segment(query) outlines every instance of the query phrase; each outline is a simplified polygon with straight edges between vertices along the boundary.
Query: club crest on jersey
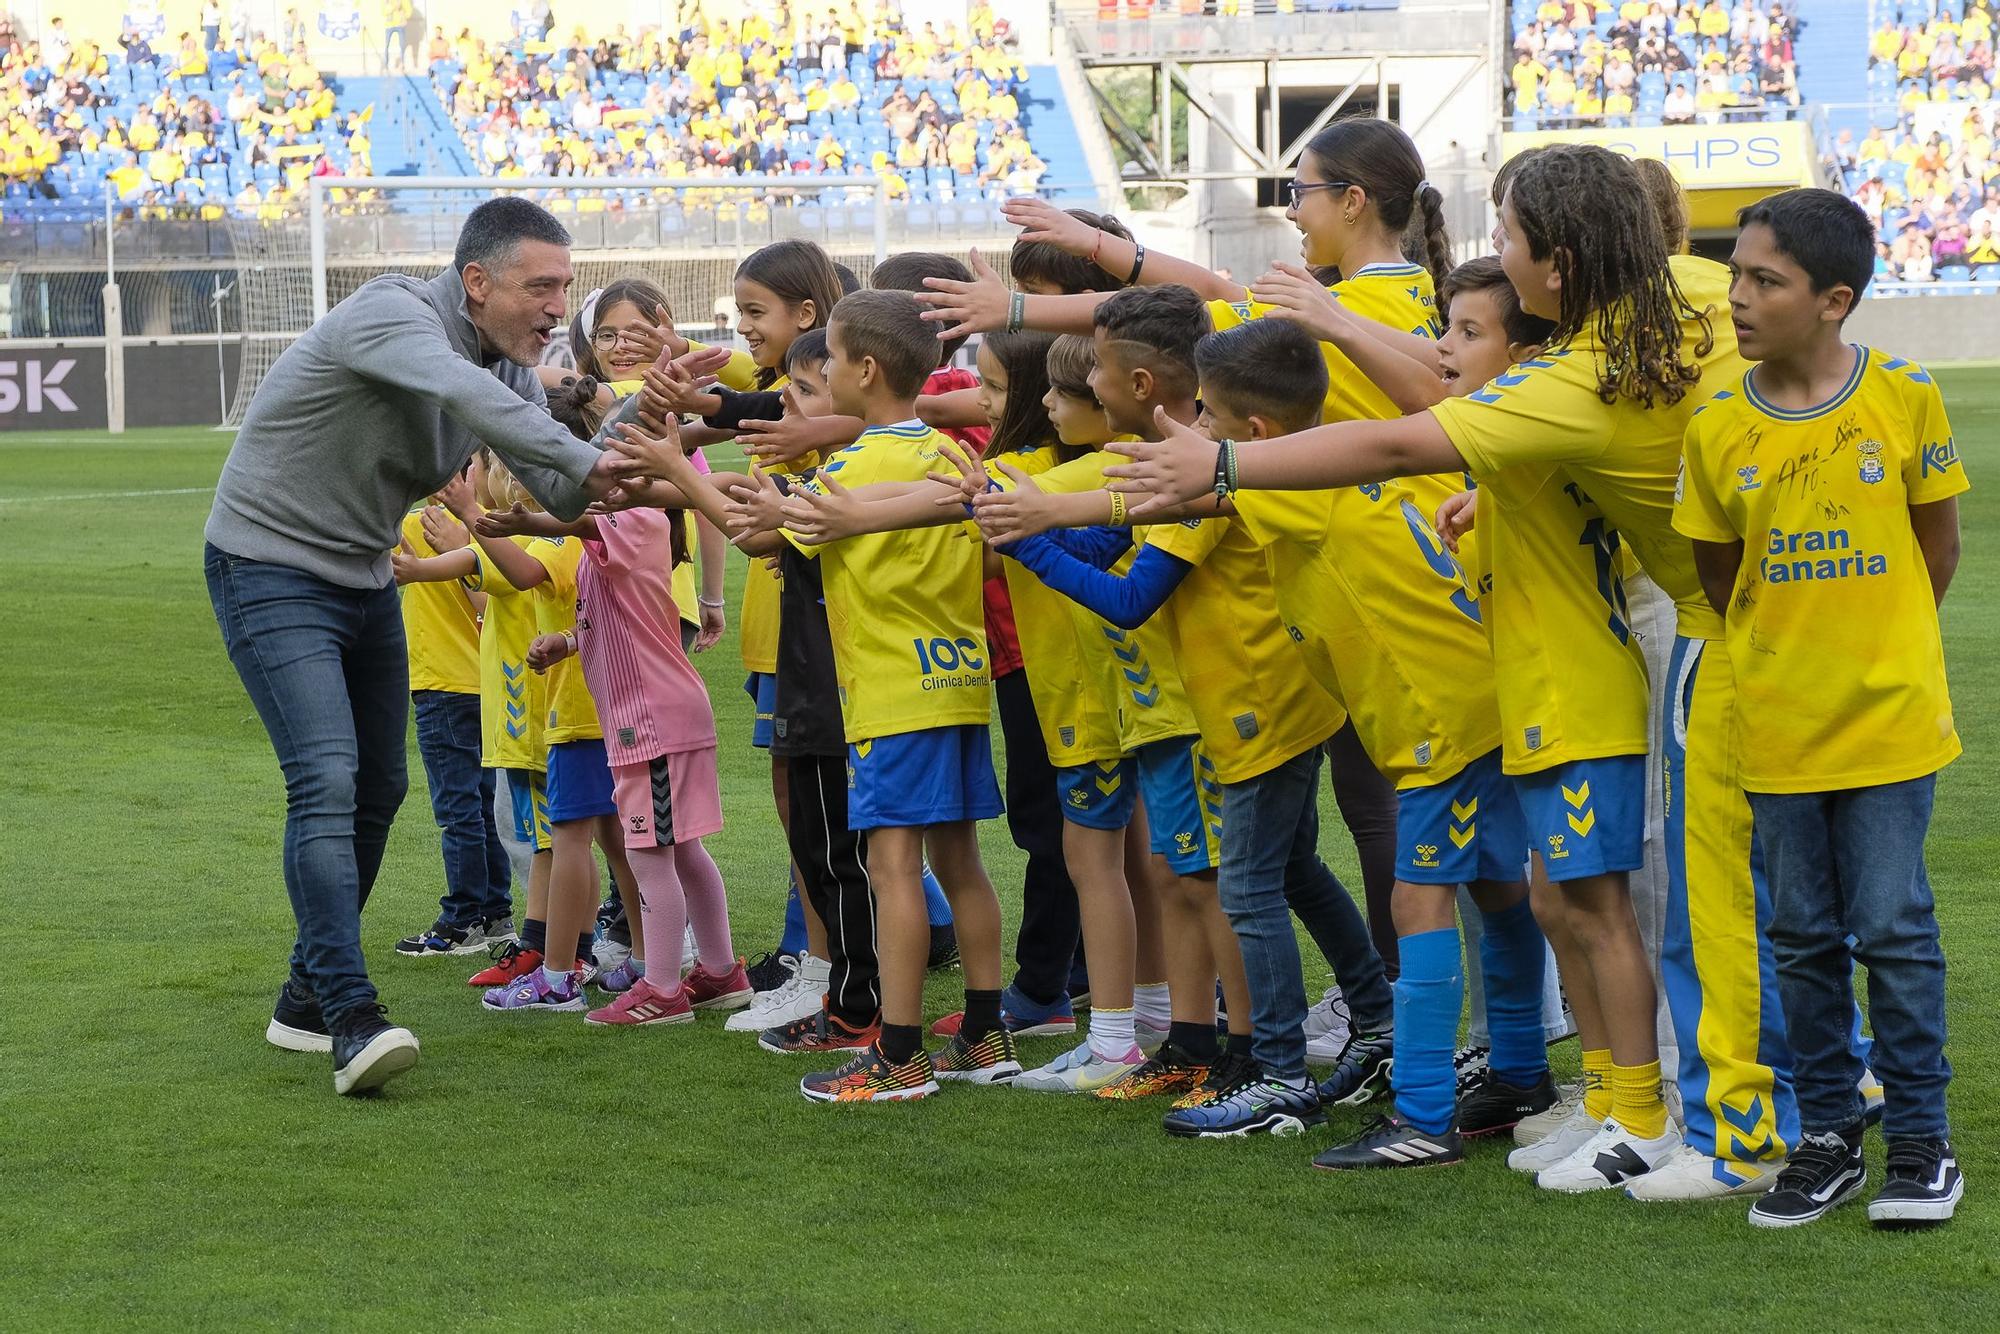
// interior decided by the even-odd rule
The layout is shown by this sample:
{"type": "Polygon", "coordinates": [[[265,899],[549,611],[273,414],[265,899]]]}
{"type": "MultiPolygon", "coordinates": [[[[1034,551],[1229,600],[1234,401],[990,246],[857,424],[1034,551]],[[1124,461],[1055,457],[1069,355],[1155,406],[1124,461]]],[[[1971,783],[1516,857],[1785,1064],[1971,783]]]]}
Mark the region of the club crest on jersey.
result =
{"type": "Polygon", "coordinates": [[[1524,728],[1524,742],[1527,750],[1538,750],[1542,743],[1542,730],[1540,725],[1524,728]]]}
{"type": "Polygon", "coordinates": [[[1759,465],[1751,464],[1740,467],[1736,470],[1739,481],[1737,489],[1739,493],[1761,488],[1762,482],[1758,479],[1759,465]]]}
{"type": "Polygon", "coordinates": [[[1437,868],[1439,864],[1437,858],[1439,845],[1431,844],[1420,844],[1415,846],[1416,855],[1413,860],[1413,866],[1420,868],[1437,868]]]}
{"type": "Polygon", "coordinates": [[[1432,756],[1432,747],[1430,741],[1426,740],[1417,744],[1414,748],[1414,763],[1419,766],[1425,766],[1430,763],[1432,756]]]}
{"type": "Polygon", "coordinates": [[[1058,730],[1059,740],[1063,747],[1073,747],[1076,743],[1076,729],[1071,726],[1060,726],[1058,730]]]}
{"type": "Polygon", "coordinates": [[[1875,484],[1884,480],[1886,473],[1881,456],[1884,448],[1881,442],[1871,439],[1862,441],[1857,447],[1859,458],[1859,478],[1864,484],[1875,484]]]}

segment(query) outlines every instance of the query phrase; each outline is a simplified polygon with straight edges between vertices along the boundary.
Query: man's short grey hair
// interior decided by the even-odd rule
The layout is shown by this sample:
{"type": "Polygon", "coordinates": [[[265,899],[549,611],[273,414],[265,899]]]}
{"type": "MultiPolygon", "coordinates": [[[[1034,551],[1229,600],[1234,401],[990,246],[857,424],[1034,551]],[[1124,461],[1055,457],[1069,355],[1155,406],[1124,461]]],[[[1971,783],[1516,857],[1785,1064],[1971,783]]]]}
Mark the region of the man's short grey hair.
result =
{"type": "Polygon", "coordinates": [[[536,240],[563,247],[571,246],[572,236],[552,214],[538,204],[517,196],[503,196],[481,203],[466,218],[455,247],[453,268],[461,273],[469,264],[477,264],[490,274],[507,266],[522,240],[536,240]]]}

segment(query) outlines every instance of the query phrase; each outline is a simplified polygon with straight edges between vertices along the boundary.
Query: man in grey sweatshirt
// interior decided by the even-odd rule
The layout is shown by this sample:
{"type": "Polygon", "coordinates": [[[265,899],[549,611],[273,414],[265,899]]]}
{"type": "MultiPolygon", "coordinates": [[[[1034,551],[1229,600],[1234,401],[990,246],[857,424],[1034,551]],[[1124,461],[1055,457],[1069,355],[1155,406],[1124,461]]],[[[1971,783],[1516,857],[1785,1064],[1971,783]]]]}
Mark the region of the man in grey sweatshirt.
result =
{"type": "Polygon", "coordinates": [[[360,947],[360,914],[380,867],[389,828],[406,791],[405,734],[409,703],[405,637],[389,559],[407,510],[461,470],[481,443],[489,445],[553,515],[573,519],[633,469],[629,461],[578,440],[550,417],[533,367],[566,313],[570,236],[551,214],[524,198],[497,198],[468,215],[450,268],[428,281],[393,273],[365,283],[282,354],[259,387],[222,471],[206,530],[205,574],[225,645],[270,736],[287,784],[283,871],[299,930],[267,1039],[291,1050],[332,1052],[337,1093],[369,1091],[416,1063],[415,1036],[387,1022],[360,947]]]}

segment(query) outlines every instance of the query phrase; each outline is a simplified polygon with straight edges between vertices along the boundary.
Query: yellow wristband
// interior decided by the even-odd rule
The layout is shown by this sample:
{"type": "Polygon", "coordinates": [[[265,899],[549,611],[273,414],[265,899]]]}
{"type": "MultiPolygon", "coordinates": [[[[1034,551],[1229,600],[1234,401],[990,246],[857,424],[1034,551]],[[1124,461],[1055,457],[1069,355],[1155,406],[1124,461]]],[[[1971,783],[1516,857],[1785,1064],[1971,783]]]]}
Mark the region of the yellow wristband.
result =
{"type": "Polygon", "coordinates": [[[1123,492],[1109,492],[1111,505],[1110,526],[1117,527],[1124,526],[1126,522],[1126,500],[1123,492]]]}

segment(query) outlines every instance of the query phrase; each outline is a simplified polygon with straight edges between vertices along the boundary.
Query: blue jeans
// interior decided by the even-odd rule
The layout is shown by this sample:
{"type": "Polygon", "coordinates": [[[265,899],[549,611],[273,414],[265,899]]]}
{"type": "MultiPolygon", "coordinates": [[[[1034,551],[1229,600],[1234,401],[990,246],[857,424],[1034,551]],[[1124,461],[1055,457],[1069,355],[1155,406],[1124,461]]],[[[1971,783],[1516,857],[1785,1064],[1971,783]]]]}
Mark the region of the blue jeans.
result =
{"type": "Polygon", "coordinates": [[[1238,939],[1250,989],[1252,1057],[1274,1078],[1297,1081],[1306,1077],[1304,1024],[1307,1008],[1300,956],[1290,914],[1296,913],[1331,965],[1349,1007],[1355,1033],[1387,1032],[1392,1025],[1393,998],[1366,924],[1345,888],[1318,857],[1318,786],[1324,751],[1317,746],[1246,782],[1224,784],[1218,897],[1238,939]]]}
{"type": "Polygon", "coordinates": [[[1793,1060],[1801,1127],[1808,1134],[1844,1130],[1862,1119],[1861,1064],[1850,1043],[1853,1018],[1850,969],[1856,960],[1867,967],[1875,1067],[1886,1092],[1882,1128],[1887,1139],[1942,1138],[1949,1133],[1944,1098],[1951,1071],[1945,1055],[1945,967],[1922,849],[1934,798],[1935,774],[1904,782],[1824,793],[1749,795],[1773,902],[1771,937],[1793,1060]]]}
{"type": "Polygon", "coordinates": [[[495,770],[481,767],[480,698],[474,693],[422,690],[412,692],[418,745],[424,767],[434,817],[440,830],[447,893],[440,899],[440,922],[457,929],[511,915],[511,872],[494,817],[495,770]]]}
{"type": "Polygon", "coordinates": [[[285,779],[287,800],[283,870],[298,929],[291,961],[292,979],[316,995],[329,1022],[376,1002],[360,945],[360,915],[381,864],[390,825],[407,789],[405,746],[408,674],[405,638],[396,588],[361,590],[339,587],[298,569],[231,556],[210,545],[204,551],[205,575],[224,644],[269,735],[285,779]]]}

